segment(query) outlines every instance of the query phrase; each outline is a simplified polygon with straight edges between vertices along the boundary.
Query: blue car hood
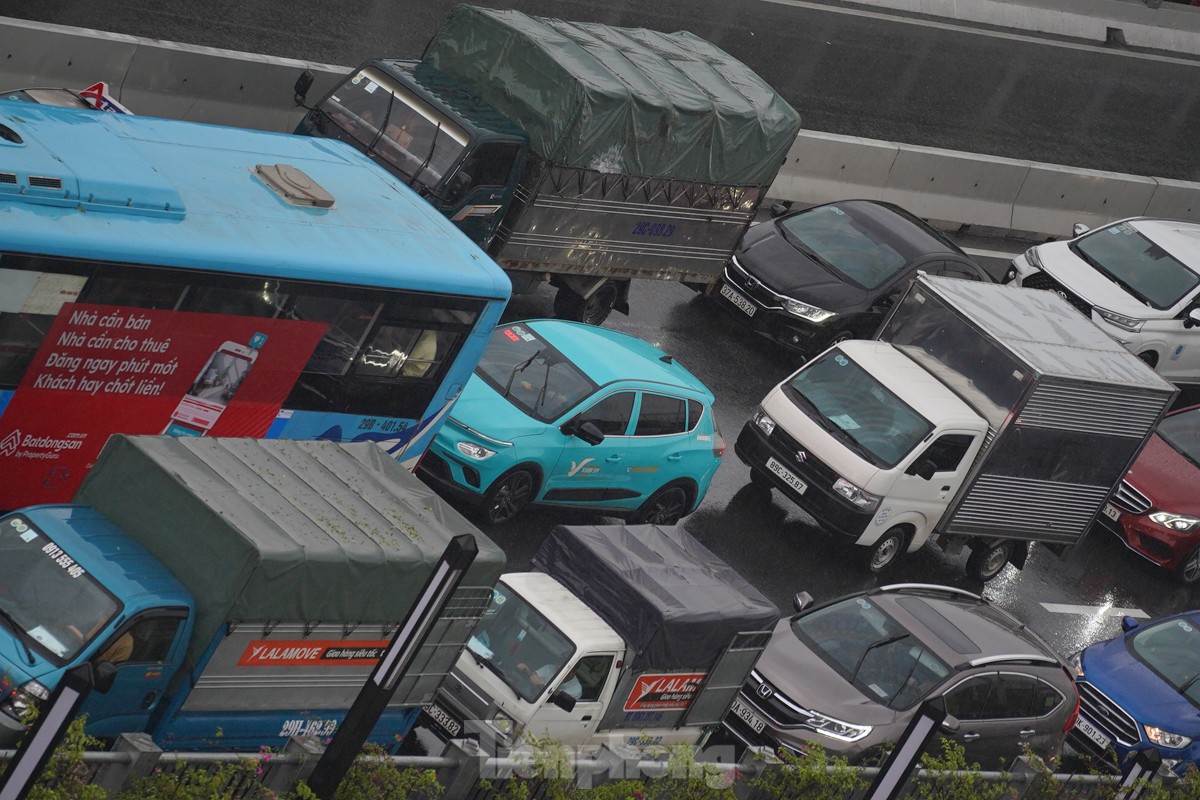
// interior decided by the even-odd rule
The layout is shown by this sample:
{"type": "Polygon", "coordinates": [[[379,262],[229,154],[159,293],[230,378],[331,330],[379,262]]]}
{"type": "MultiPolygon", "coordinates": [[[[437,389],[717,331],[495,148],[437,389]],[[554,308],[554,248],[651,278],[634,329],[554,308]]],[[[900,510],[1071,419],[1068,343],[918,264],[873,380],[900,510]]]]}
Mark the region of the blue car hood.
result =
{"type": "Polygon", "coordinates": [[[505,441],[544,433],[548,425],[527,415],[489,386],[485,381],[473,375],[466,385],[451,411],[451,419],[486,436],[505,441]]]}
{"type": "Polygon", "coordinates": [[[1200,736],[1200,711],[1150,669],[1132,655],[1127,648],[1125,637],[1119,637],[1090,646],[1084,650],[1082,657],[1085,679],[1122,707],[1140,723],[1151,725],[1195,738],[1200,736]]]}

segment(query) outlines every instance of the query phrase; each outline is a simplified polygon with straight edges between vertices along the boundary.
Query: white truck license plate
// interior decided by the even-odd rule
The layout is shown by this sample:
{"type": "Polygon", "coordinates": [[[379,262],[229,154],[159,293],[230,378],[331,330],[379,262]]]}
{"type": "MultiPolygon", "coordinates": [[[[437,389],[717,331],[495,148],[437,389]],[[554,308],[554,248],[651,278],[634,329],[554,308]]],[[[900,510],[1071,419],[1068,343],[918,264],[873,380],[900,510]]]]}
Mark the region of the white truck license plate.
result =
{"type": "Polygon", "coordinates": [[[1115,521],[1119,520],[1120,512],[1115,506],[1107,502],[1103,509],[1103,512],[1105,516],[1115,521]]]}
{"type": "Polygon", "coordinates": [[[1110,744],[1110,738],[1099,730],[1082,715],[1077,718],[1075,727],[1079,730],[1101,749],[1106,749],[1110,744]]]}
{"type": "Polygon", "coordinates": [[[722,284],[721,288],[719,293],[737,307],[749,316],[754,316],[757,309],[754,304],[734,289],[728,284],[722,284]]]}
{"type": "Polygon", "coordinates": [[[770,456],[766,464],[767,469],[778,476],[799,494],[803,494],[807,488],[807,484],[774,458],[770,456]]]}
{"type": "Polygon", "coordinates": [[[449,734],[451,738],[456,738],[462,733],[462,725],[447,712],[439,706],[435,704],[430,704],[424,708],[427,715],[431,718],[449,734]]]}
{"type": "Polygon", "coordinates": [[[765,722],[750,709],[746,705],[735,699],[731,707],[732,712],[741,719],[756,733],[761,733],[765,726],[765,722]]]}

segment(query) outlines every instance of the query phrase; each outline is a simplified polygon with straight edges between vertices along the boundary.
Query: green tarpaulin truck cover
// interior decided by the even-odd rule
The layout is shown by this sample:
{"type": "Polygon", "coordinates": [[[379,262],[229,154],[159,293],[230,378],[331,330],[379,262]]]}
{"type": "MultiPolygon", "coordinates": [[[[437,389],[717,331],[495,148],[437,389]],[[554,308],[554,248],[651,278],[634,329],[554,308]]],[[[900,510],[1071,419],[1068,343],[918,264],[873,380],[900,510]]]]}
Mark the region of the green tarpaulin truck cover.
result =
{"type": "Polygon", "coordinates": [[[326,622],[400,624],[452,537],[465,533],[473,534],[479,551],[459,590],[493,586],[504,568],[504,551],[374,443],[116,435],[111,437],[76,495],[75,502],[94,506],[152,553],[193,595],[197,603],[196,646],[206,646],[225,622],[326,622]]]}
{"type": "Polygon", "coordinates": [[[765,186],[771,183],[800,127],[799,114],[750,68],[714,45],[688,32],[669,33],[529,16],[518,11],[485,9],[462,4],[453,10],[426,49],[422,59],[464,84],[527,131],[534,151],[544,160],[565,166],[652,177],[667,177],[715,184],[765,186]]]}

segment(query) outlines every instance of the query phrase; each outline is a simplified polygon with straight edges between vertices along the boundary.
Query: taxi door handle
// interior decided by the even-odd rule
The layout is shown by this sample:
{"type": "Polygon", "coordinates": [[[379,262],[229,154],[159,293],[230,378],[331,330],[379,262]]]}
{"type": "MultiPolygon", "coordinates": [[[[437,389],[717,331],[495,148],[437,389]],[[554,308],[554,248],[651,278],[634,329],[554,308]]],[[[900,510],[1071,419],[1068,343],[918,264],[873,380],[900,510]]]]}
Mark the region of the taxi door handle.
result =
{"type": "Polygon", "coordinates": [[[622,458],[620,454],[613,454],[606,458],[606,462],[615,463],[620,462],[622,458]]]}
{"type": "Polygon", "coordinates": [[[681,460],[682,454],[675,453],[667,457],[667,460],[675,462],[681,460]]]}

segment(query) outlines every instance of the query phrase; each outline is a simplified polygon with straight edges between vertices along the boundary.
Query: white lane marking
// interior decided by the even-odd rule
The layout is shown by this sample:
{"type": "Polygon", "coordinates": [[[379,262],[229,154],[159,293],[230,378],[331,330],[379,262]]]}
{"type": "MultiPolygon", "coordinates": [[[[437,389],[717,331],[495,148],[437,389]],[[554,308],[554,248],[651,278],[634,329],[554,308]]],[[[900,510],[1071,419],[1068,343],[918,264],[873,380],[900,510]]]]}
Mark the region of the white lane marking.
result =
{"type": "Polygon", "coordinates": [[[1010,30],[994,30],[976,27],[967,22],[945,22],[886,13],[892,8],[872,11],[833,6],[799,0],[764,0],[777,4],[846,15],[889,20],[924,27],[942,29],[1076,50],[1099,53],[1106,55],[1197,67],[1200,63],[1194,58],[1176,57],[1154,53],[1135,52],[1101,45],[1058,40],[1048,37],[1061,34],[1046,33],[1039,35],[1035,33],[1026,34],[1015,33],[1010,30]]]}
{"type": "Polygon", "coordinates": [[[1039,604],[1048,611],[1054,613],[1073,614],[1091,617],[1099,616],[1116,617],[1129,616],[1148,619],[1150,615],[1140,609],[1134,608],[1120,608],[1108,606],[1095,606],[1047,603],[1043,602],[1039,604]]]}

